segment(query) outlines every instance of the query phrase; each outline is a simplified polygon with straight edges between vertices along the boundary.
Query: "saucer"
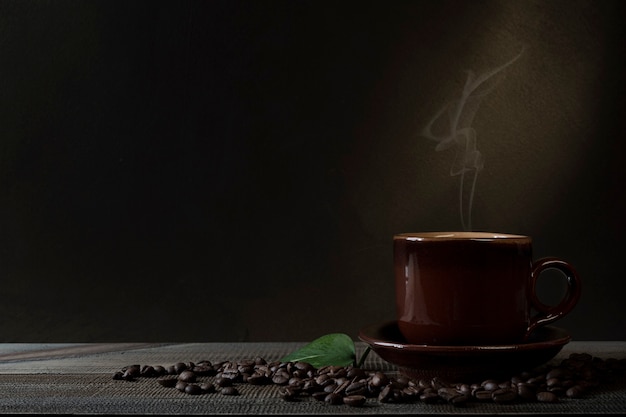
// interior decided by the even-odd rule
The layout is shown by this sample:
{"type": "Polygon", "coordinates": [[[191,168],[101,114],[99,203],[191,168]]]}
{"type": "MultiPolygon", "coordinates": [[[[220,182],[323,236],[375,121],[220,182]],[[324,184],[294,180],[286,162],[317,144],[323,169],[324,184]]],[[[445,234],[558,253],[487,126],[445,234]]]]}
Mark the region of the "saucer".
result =
{"type": "Polygon", "coordinates": [[[572,338],[562,329],[552,326],[542,326],[530,335],[528,343],[507,345],[455,346],[446,346],[415,344],[408,344],[398,329],[396,320],[387,322],[370,325],[361,329],[359,333],[359,339],[366,343],[384,360],[397,366],[399,372],[413,378],[432,378],[436,376],[452,382],[479,382],[485,378],[511,377],[520,372],[530,370],[551,360],[572,338]]]}

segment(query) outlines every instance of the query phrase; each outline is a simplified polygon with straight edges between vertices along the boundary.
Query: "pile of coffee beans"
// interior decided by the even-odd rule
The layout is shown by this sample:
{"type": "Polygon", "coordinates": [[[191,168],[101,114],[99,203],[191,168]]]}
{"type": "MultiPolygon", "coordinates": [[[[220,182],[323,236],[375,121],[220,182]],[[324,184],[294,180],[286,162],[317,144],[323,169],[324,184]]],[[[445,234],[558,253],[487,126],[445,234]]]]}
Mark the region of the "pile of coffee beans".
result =
{"type": "Polygon", "coordinates": [[[287,401],[297,401],[308,397],[334,405],[343,404],[354,406],[364,405],[370,397],[381,403],[402,403],[419,401],[431,404],[451,404],[455,406],[462,406],[471,401],[484,401],[502,404],[521,402],[553,403],[564,397],[581,398],[603,383],[611,382],[626,372],[626,359],[603,359],[582,353],[572,354],[558,365],[546,365],[505,380],[492,379],[471,383],[448,382],[436,377],[431,379],[414,379],[399,375],[392,375],[379,371],[369,371],[351,366],[328,366],[318,369],[305,362],[268,362],[262,358],[214,363],[204,360],[197,363],[189,362],[180,362],[170,366],[133,365],[125,367],[113,375],[113,379],[130,381],[139,378],[156,378],[157,382],[164,387],[174,388],[189,395],[214,394],[239,395],[237,386],[241,384],[278,386],[278,396],[287,401]]]}

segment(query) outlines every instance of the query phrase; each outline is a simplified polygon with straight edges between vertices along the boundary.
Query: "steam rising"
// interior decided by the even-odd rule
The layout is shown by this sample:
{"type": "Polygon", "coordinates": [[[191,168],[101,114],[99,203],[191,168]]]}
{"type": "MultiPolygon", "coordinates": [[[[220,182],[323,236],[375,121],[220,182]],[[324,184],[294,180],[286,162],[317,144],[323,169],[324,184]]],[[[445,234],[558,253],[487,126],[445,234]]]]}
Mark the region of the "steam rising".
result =
{"type": "Polygon", "coordinates": [[[523,49],[517,56],[500,66],[477,76],[470,70],[460,97],[451,101],[441,108],[422,131],[420,135],[438,142],[435,151],[443,151],[451,148],[455,149],[455,157],[450,172],[451,176],[460,176],[459,202],[461,221],[464,230],[472,230],[471,222],[473,199],[478,175],[484,166],[484,157],[477,148],[477,133],[471,126],[475,115],[483,98],[493,90],[502,77],[494,77],[518,59],[522,55],[523,49]],[[443,125],[442,132],[438,134],[433,132],[436,123],[443,125]],[[466,182],[471,182],[469,193],[464,190],[466,182]],[[445,119],[447,115],[447,124],[445,119]]]}

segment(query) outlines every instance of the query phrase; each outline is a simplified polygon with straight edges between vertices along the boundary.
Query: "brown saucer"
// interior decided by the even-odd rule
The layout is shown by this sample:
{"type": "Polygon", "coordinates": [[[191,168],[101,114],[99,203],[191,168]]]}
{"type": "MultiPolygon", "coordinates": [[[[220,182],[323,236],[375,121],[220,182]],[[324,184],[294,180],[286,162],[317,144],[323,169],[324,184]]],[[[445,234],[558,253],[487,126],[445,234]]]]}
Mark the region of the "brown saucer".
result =
{"type": "Polygon", "coordinates": [[[437,376],[451,382],[479,382],[487,378],[510,377],[521,371],[530,370],[549,361],[570,341],[570,336],[562,329],[552,326],[540,327],[531,335],[527,343],[511,345],[477,346],[444,346],[409,344],[400,333],[396,320],[364,327],[359,333],[359,338],[366,343],[384,360],[397,366],[399,372],[413,378],[431,378],[437,376]]]}

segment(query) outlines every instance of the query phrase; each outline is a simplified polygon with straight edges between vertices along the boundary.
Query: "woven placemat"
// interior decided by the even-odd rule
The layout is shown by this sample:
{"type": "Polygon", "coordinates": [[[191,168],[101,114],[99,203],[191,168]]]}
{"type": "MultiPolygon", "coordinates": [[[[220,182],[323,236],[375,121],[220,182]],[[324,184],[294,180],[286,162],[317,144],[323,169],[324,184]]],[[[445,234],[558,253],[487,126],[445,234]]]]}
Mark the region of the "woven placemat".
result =
{"type": "MultiPolygon", "coordinates": [[[[567,413],[571,414],[626,413],[626,385],[623,381],[598,387],[583,399],[564,398],[555,404],[519,403],[501,405],[492,403],[470,402],[460,409],[448,404],[427,404],[419,402],[404,404],[380,403],[375,399],[369,399],[364,407],[335,406],[306,397],[299,401],[287,402],[280,398],[277,385],[257,386],[245,384],[239,386],[240,396],[213,394],[190,396],[171,388],[163,388],[152,378],[140,378],[135,381],[114,380],[112,376],[115,371],[132,364],[169,365],[179,362],[209,360],[214,361],[246,359],[258,356],[274,361],[302,345],[298,343],[223,344],[180,344],[137,347],[121,351],[69,354],[66,358],[59,354],[53,358],[40,357],[32,359],[0,362],[0,413],[90,414],[363,414],[451,414],[462,413],[495,414],[511,413],[520,414],[538,413],[543,414],[567,413]]],[[[369,369],[380,369],[393,374],[395,368],[371,352],[364,366],[369,369]]],[[[358,344],[358,354],[365,346],[358,344]]],[[[559,356],[567,355],[567,350],[559,356]]]]}

